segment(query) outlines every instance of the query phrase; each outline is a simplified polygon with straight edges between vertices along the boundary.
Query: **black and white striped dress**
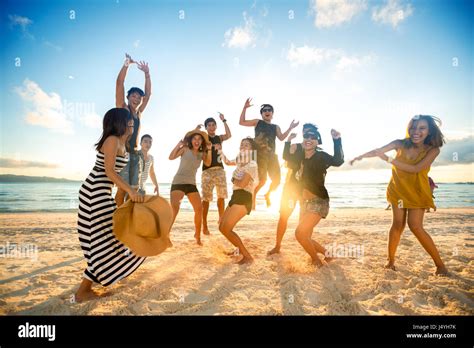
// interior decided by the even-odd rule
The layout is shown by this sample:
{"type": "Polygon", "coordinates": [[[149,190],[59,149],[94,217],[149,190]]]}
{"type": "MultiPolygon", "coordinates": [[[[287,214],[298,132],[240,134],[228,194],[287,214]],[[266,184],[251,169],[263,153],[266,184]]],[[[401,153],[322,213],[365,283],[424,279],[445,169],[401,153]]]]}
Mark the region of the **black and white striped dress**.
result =
{"type": "MultiPolygon", "coordinates": [[[[104,286],[110,285],[130,275],[141,265],[145,258],[134,255],[132,251],[115,238],[112,230],[113,216],[116,206],[112,193],[113,183],[105,174],[104,159],[104,153],[98,152],[94,168],[82,185],[79,192],[78,231],[80,244],[87,262],[87,267],[84,272],[83,277],[104,286]]],[[[116,156],[115,170],[118,174],[129,160],[125,157],[116,156]]]]}

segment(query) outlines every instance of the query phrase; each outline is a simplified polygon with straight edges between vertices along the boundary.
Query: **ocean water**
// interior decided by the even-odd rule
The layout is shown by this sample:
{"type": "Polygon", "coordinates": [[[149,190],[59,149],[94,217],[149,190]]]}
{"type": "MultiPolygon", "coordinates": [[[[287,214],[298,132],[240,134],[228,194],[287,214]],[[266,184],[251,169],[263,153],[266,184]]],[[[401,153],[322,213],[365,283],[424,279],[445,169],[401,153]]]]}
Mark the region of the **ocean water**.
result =
{"type": "MultiPolygon", "coordinates": [[[[76,211],[78,206],[78,193],[81,183],[77,182],[69,183],[0,183],[0,213],[15,212],[76,211]]],[[[385,195],[387,184],[333,184],[326,184],[331,200],[330,204],[331,209],[346,208],[378,208],[382,209],[387,206],[385,195]]],[[[464,184],[452,183],[438,184],[439,188],[434,191],[435,203],[438,208],[474,207],[474,184],[464,184]]],[[[269,210],[274,213],[278,212],[282,185],[272,196],[273,205],[269,210]]],[[[263,211],[267,209],[262,194],[266,192],[266,186],[257,195],[257,210],[263,211]]],[[[171,184],[160,184],[160,194],[168,200],[171,184]]],[[[193,210],[186,198],[182,201],[181,210],[193,210]]],[[[152,184],[147,184],[146,189],[149,194],[154,193],[152,184]]],[[[214,196],[214,201],[210,206],[210,210],[213,211],[217,209],[214,196]]],[[[230,200],[232,189],[229,184],[228,192],[230,200]]]]}

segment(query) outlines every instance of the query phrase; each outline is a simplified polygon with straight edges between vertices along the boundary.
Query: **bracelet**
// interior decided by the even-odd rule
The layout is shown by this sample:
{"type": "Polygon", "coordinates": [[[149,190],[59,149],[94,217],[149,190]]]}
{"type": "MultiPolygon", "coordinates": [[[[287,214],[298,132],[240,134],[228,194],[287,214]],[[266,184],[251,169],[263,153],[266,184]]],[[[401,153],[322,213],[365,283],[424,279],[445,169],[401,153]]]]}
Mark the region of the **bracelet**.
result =
{"type": "Polygon", "coordinates": [[[392,163],[394,159],[393,157],[389,156],[388,155],[387,161],[388,163],[392,163]]]}
{"type": "Polygon", "coordinates": [[[228,121],[225,119],[223,119],[222,122],[226,123],[228,121]]]}

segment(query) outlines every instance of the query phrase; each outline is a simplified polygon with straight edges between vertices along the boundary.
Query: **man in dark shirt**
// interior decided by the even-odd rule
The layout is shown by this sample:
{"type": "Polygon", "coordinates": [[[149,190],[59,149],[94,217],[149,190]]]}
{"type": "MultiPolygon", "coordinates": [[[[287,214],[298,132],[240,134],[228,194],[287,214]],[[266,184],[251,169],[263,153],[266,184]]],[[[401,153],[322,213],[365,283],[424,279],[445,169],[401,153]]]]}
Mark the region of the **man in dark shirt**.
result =
{"type": "MultiPolygon", "coordinates": [[[[128,109],[134,120],[134,130],[132,135],[126,145],[129,156],[129,160],[127,164],[120,173],[120,176],[130,185],[138,191],[139,179],[139,166],[138,143],[142,113],[145,109],[149,101],[151,94],[151,82],[148,63],[144,62],[135,62],[130,55],[126,54],[126,60],[119,73],[116,83],[116,107],[128,109]],[[139,87],[132,87],[127,94],[127,102],[125,102],[125,94],[124,83],[129,66],[136,63],[139,69],[145,73],[145,93],[139,87]]],[[[122,205],[126,195],[125,191],[118,189],[115,199],[117,206],[122,205]]]]}
{"type": "Polygon", "coordinates": [[[217,202],[219,217],[219,222],[224,213],[225,201],[227,197],[227,185],[225,172],[221,157],[222,151],[222,142],[223,142],[231,138],[231,131],[223,114],[219,113],[219,116],[225,127],[225,134],[220,135],[216,135],[216,130],[217,126],[214,118],[209,118],[205,120],[204,125],[208,134],[210,142],[212,143],[212,161],[210,166],[206,166],[203,162],[202,171],[202,177],[201,181],[202,187],[203,223],[203,232],[206,236],[210,234],[207,223],[207,217],[209,209],[209,202],[213,200],[213,190],[216,186],[217,202]]]}
{"type": "Polygon", "coordinates": [[[281,177],[280,170],[280,166],[277,155],[275,153],[275,139],[278,138],[281,142],[287,137],[291,130],[297,126],[299,122],[292,121],[287,131],[283,133],[278,125],[272,123],[274,108],[269,104],[262,104],[260,111],[262,119],[258,119],[246,120],[246,109],[252,106],[250,97],[245,102],[240,118],[239,125],[250,127],[254,127],[255,131],[255,141],[257,144],[257,158],[259,182],[254,192],[253,199],[253,209],[255,209],[256,196],[258,192],[265,184],[268,175],[272,181],[268,191],[265,195],[267,206],[271,206],[270,195],[280,184],[281,177]]]}

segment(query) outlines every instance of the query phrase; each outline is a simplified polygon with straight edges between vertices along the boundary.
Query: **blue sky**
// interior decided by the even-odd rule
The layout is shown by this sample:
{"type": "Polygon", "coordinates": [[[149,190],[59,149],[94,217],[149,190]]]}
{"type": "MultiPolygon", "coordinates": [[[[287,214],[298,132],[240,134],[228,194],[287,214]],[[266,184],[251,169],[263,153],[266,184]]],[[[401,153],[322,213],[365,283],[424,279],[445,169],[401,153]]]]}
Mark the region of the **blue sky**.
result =
{"type": "MultiPolygon", "coordinates": [[[[285,131],[292,119],[316,123],[323,134],[324,149],[332,153],[329,134],[331,127],[341,131],[347,159],[404,135],[407,123],[414,114],[434,114],[443,120],[442,129],[448,140],[433,170],[439,181],[474,181],[472,160],[473,112],[473,27],[474,1],[372,1],[368,0],[262,1],[116,1],[3,1],[1,9],[1,125],[0,173],[64,177],[82,180],[86,176],[94,162],[93,145],[100,135],[100,124],[103,114],[114,105],[115,80],[127,51],[135,59],[149,61],[153,94],[142,121],[142,134],[151,133],[155,140],[152,150],[156,158],[159,181],[169,182],[178,167],[178,161],[168,162],[168,153],[185,133],[219,111],[225,113],[234,135],[223,150],[230,155],[236,153],[241,137],[254,134],[252,129],[238,126],[238,119],[246,97],[253,97],[255,106],[248,111],[249,117],[258,118],[258,105],[269,102],[275,106],[274,121],[285,131]]],[[[329,181],[354,181],[387,182],[391,173],[388,165],[375,158],[352,168],[345,165],[327,177],[329,181]]],[[[126,82],[126,89],[144,84],[143,72],[131,67],[126,82]]],[[[279,143],[276,151],[281,152],[283,144],[279,143]]]]}

